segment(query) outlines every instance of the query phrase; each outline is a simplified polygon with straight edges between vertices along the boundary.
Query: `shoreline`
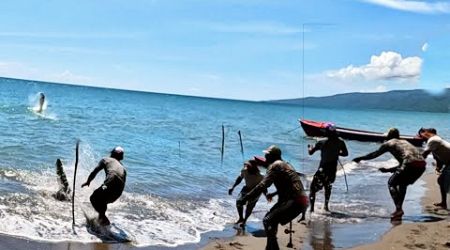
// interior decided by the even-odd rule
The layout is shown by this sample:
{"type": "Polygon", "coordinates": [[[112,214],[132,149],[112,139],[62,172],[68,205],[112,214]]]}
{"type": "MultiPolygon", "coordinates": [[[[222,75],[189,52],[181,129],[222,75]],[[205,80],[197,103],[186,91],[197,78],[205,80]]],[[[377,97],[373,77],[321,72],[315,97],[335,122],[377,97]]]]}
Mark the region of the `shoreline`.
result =
{"type": "MultiPolygon", "coordinates": [[[[431,222],[404,222],[403,224],[392,226],[379,236],[373,243],[365,244],[356,244],[348,249],[355,250],[388,249],[416,249],[420,248],[427,249],[450,249],[450,225],[449,211],[435,208],[432,204],[440,199],[439,188],[436,182],[436,175],[433,173],[425,173],[422,179],[424,181],[425,193],[421,199],[420,203],[423,215],[430,215],[434,218],[441,218],[442,220],[431,222]]],[[[266,237],[259,238],[248,234],[243,236],[236,236],[231,239],[213,239],[207,246],[202,248],[202,250],[227,250],[250,249],[265,249],[266,237]]],[[[331,242],[327,245],[325,244],[318,246],[305,246],[306,241],[312,232],[306,222],[301,223],[294,223],[292,229],[296,231],[293,235],[294,248],[287,248],[285,247],[289,239],[287,234],[282,233],[287,226],[279,226],[278,240],[281,249],[333,249],[334,247],[331,242]]]]}
{"type": "MultiPolygon", "coordinates": [[[[4,234],[0,234],[0,250],[5,249],[59,249],[104,250],[112,250],[119,249],[123,250],[134,249],[160,249],[175,250],[188,249],[219,250],[256,249],[264,249],[266,242],[266,238],[254,236],[263,233],[260,223],[249,223],[248,228],[248,232],[237,230],[230,225],[226,225],[224,230],[220,231],[213,231],[202,234],[200,242],[184,244],[176,247],[158,246],[139,247],[128,244],[110,244],[98,242],[92,242],[88,243],[64,241],[60,242],[52,242],[29,239],[23,237],[4,234]]],[[[397,226],[393,226],[384,233],[373,243],[354,246],[351,250],[388,249],[415,249],[419,248],[436,249],[450,249],[450,240],[447,235],[450,235],[450,225],[449,210],[437,209],[431,204],[439,200],[438,186],[436,182],[436,175],[433,173],[426,173],[422,178],[425,183],[425,194],[421,200],[422,212],[427,215],[443,218],[444,219],[436,222],[407,222],[397,226]]],[[[293,247],[289,249],[304,249],[304,245],[311,233],[311,229],[307,222],[304,221],[300,223],[294,222],[292,228],[295,232],[292,236],[293,247]]],[[[278,237],[279,244],[281,249],[287,249],[286,246],[289,241],[289,235],[283,232],[290,226],[279,226],[278,237]]],[[[318,246],[321,249],[333,249],[333,244],[328,245],[318,246]]]]}
{"type": "Polygon", "coordinates": [[[421,201],[422,209],[423,213],[443,218],[443,220],[434,222],[418,222],[401,224],[392,228],[387,232],[376,242],[369,244],[357,246],[350,250],[387,249],[450,249],[450,223],[449,210],[439,209],[433,206],[434,203],[440,200],[439,188],[436,182],[436,175],[433,173],[425,173],[425,176],[421,178],[425,181],[426,192],[421,201]]]}

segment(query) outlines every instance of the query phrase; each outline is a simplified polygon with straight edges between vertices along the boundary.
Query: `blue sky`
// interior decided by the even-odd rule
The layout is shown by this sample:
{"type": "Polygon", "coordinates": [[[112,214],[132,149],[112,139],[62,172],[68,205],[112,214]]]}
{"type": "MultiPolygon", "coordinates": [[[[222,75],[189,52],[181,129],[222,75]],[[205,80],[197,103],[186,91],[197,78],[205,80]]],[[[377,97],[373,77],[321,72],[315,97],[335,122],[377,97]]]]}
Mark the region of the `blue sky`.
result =
{"type": "Polygon", "coordinates": [[[0,2],[0,76],[76,84],[200,96],[253,100],[292,98],[307,96],[319,96],[358,91],[366,92],[421,88],[438,89],[450,86],[450,1],[362,0],[291,1],[247,0],[200,0],[66,1],[7,1],[0,2]],[[304,92],[302,82],[302,58],[304,50],[304,92]]]}

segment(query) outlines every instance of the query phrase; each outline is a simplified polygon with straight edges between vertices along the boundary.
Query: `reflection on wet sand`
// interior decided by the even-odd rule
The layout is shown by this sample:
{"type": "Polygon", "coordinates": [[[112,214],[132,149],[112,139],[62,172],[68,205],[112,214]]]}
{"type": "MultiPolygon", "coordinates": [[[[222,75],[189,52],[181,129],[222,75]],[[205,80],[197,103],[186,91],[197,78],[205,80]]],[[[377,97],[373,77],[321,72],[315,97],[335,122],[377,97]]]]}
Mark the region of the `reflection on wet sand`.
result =
{"type": "Polygon", "coordinates": [[[309,224],[309,238],[308,238],[310,246],[315,250],[330,250],[334,249],[334,248],[331,229],[330,222],[324,221],[311,221],[309,224]]]}

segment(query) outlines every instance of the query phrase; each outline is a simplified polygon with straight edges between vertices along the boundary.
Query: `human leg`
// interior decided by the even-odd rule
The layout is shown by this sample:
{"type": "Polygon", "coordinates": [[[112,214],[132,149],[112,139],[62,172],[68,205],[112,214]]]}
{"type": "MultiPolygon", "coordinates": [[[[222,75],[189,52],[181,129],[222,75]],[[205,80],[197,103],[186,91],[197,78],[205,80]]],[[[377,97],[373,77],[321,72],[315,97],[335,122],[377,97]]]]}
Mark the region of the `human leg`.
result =
{"type": "Polygon", "coordinates": [[[259,196],[257,198],[251,201],[248,201],[247,204],[245,212],[245,216],[242,222],[242,225],[245,226],[247,220],[250,216],[251,215],[254,208],[255,207],[258,200],[259,196]]]}
{"type": "Polygon", "coordinates": [[[317,171],[314,176],[310,186],[310,192],[309,196],[310,206],[310,211],[311,213],[314,212],[314,207],[316,196],[316,192],[320,191],[323,187],[323,178],[321,172],[317,171]]]}
{"type": "Polygon", "coordinates": [[[392,218],[397,217],[403,215],[402,205],[403,203],[401,196],[400,186],[401,182],[400,178],[401,178],[400,172],[394,172],[390,178],[388,182],[388,186],[390,194],[396,208],[396,209],[391,215],[392,218]]]}
{"type": "Polygon", "coordinates": [[[280,202],[275,205],[266,215],[263,220],[263,222],[267,237],[267,241],[266,250],[279,250],[276,234],[277,236],[278,224],[284,225],[286,224],[295,218],[301,213],[305,210],[305,206],[293,200],[287,200],[289,201],[280,202]]]}
{"type": "Polygon", "coordinates": [[[236,200],[236,206],[238,213],[239,218],[236,224],[241,223],[243,220],[244,222],[243,211],[245,203],[243,200],[243,197],[246,195],[245,188],[244,186],[239,194],[237,199],[236,200]]]}
{"type": "Polygon", "coordinates": [[[437,181],[438,181],[441,198],[441,202],[440,203],[436,203],[433,205],[437,206],[447,209],[447,195],[448,187],[450,184],[446,182],[449,180],[450,180],[450,171],[446,171],[446,169],[445,168],[439,176],[437,181]]]}
{"type": "Polygon", "coordinates": [[[107,203],[105,199],[106,195],[102,187],[97,188],[90,197],[90,201],[95,210],[97,211],[99,215],[98,218],[100,223],[103,224],[108,225],[109,221],[105,214],[107,209],[107,203]]]}
{"type": "Polygon", "coordinates": [[[325,211],[329,211],[329,202],[331,195],[332,188],[332,184],[330,183],[331,184],[327,184],[324,189],[325,191],[325,202],[324,207],[325,211]]]}

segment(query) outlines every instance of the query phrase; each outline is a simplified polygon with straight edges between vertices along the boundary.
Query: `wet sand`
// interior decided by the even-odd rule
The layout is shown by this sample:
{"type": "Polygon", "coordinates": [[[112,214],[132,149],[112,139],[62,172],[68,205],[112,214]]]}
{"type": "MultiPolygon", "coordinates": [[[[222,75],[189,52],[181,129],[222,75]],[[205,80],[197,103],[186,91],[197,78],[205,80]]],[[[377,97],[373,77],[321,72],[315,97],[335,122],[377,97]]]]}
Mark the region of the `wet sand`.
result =
{"type": "Polygon", "coordinates": [[[450,249],[450,224],[449,211],[447,210],[435,208],[432,204],[439,201],[440,201],[439,188],[436,182],[436,174],[431,173],[422,178],[426,181],[427,191],[422,200],[423,213],[425,213],[444,218],[444,220],[436,222],[428,222],[416,223],[402,224],[394,227],[387,233],[376,243],[356,247],[351,250],[388,249],[450,249]]]}
{"type": "MultiPolygon", "coordinates": [[[[40,241],[0,234],[0,250],[6,249],[17,250],[27,249],[48,250],[69,250],[73,249],[88,250],[117,250],[140,249],[169,249],[173,250],[186,249],[221,250],[252,249],[264,249],[266,240],[261,229],[261,223],[249,225],[249,232],[244,232],[235,229],[229,226],[223,231],[219,232],[212,232],[202,235],[202,239],[201,243],[183,245],[175,248],[156,246],[142,248],[138,248],[132,245],[126,244],[87,243],[71,242],[50,242],[40,241]]],[[[432,215],[433,218],[443,218],[443,220],[435,222],[428,222],[406,223],[400,225],[394,226],[377,242],[352,248],[352,250],[385,249],[450,249],[450,224],[449,211],[435,208],[432,204],[439,200],[438,187],[436,181],[436,177],[432,172],[421,178],[426,182],[427,191],[422,200],[423,213],[432,215]]],[[[293,227],[294,232],[293,237],[293,248],[286,248],[289,241],[289,235],[283,232],[289,225],[279,227],[278,237],[279,243],[281,249],[304,249],[303,243],[305,243],[311,235],[310,230],[321,230],[325,232],[328,231],[320,227],[314,229],[311,225],[304,222],[299,223],[294,220],[293,227]]],[[[317,246],[307,246],[315,249],[333,249],[333,243],[324,240],[317,246]]]]}
{"type": "MultiPolygon", "coordinates": [[[[431,216],[423,216],[422,220],[440,220],[435,222],[405,222],[404,224],[392,225],[390,230],[378,241],[372,244],[362,245],[351,249],[354,250],[367,250],[372,249],[376,250],[385,249],[450,249],[450,224],[449,211],[435,208],[432,204],[439,200],[439,193],[435,173],[430,173],[421,178],[426,182],[426,193],[421,202],[424,214],[428,214],[431,216]]],[[[335,248],[332,241],[332,237],[327,237],[326,233],[331,231],[325,229],[327,223],[299,223],[295,222],[292,227],[295,232],[293,238],[294,248],[287,248],[288,236],[283,233],[285,227],[280,226],[278,236],[281,249],[313,249],[330,250],[335,248]],[[315,235],[321,235],[321,239],[317,241],[312,242],[310,238],[315,235]],[[314,233],[313,231],[321,230],[324,232],[314,233]],[[301,245],[307,242],[312,245],[301,245]]],[[[248,249],[264,249],[266,241],[265,237],[259,238],[248,234],[244,236],[237,236],[231,239],[215,239],[202,250],[225,250],[248,249]]],[[[357,234],[359,230],[364,230],[364,224],[355,226],[362,227],[358,229],[352,234],[357,234]]],[[[386,227],[386,223],[380,223],[379,227],[386,227]]],[[[390,227],[382,229],[387,231],[390,227]]],[[[351,237],[347,241],[352,242],[351,237]]],[[[353,245],[359,243],[353,241],[353,245]]]]}

